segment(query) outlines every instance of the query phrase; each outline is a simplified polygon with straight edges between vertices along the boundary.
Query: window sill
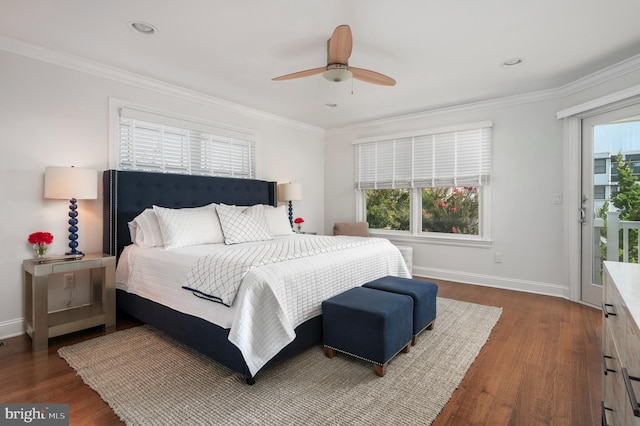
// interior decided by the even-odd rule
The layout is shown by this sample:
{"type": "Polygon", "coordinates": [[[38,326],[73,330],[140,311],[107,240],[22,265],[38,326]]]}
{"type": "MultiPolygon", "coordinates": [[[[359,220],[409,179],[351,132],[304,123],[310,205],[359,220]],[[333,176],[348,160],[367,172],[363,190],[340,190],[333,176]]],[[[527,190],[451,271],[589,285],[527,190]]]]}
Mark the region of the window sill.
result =
{"type": "Polygon", "coordinates": [[[438,235],[411,235],[407,233],[375,230],[370,229],[370,236],[389,239],[393,242],[406,243],[412,243],[442,245],[481,248],[488,249],[492,247],[493,241],[489,239],[472,238],[455,235],[450,236],[438,235]]]}

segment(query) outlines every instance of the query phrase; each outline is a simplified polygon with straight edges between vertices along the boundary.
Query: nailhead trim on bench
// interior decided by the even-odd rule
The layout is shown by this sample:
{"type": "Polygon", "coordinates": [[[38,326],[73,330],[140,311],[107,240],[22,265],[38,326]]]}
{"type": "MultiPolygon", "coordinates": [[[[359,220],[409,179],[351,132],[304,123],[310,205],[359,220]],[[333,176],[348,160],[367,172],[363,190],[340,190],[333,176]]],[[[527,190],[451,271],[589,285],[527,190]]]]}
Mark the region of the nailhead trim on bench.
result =
{"type": "MultiPolygon", "coordinates": [[[[339,352],[349,355],[367,362],[375,364],[380,366],[384,366],[386,364],[382,364],[352,353],[327,345],[323,345],[326,347],[336,351],[339,352]]],[[[401,352],[408,346],[406,345],[410,345],[411,341],[408,342],[408,343],[399,350],[392,356],[391,357],[387,363],[401,352]]]]}

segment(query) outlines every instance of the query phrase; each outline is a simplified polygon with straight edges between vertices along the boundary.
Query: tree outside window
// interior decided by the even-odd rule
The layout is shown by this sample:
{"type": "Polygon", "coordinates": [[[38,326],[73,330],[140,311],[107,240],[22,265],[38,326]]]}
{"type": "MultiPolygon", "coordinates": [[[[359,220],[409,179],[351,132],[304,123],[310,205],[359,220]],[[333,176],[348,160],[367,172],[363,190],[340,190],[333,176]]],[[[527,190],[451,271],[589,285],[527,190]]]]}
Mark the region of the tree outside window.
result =
{"type": "Polygon", "coordinates": [[[479,227],[479,208],[478,191],[477,187],[456,187],[452,188],[422,188],[422,232],[434,232],[458,234],[478,235],[479,227]]]}
{"type": "Polygon", "coordinates": [[[410,189],[376,189],[366,191],[366,218],[370,228],[374,229],[404,231],[410,231],[410,189]]]}
{"type": "MultiPolygon", "coordinates": [[[[421,188],[417,189],[421,195],[422,204],[421,209],[421,231],[435,233],[479,235],[479,192],[477,187],[452,187],[450,188],[421,188]]],[[[366,191],[366,219],[372,229],[400,231],[410,231],[411,203],[411,189],[377,189],[366,191]]]]}

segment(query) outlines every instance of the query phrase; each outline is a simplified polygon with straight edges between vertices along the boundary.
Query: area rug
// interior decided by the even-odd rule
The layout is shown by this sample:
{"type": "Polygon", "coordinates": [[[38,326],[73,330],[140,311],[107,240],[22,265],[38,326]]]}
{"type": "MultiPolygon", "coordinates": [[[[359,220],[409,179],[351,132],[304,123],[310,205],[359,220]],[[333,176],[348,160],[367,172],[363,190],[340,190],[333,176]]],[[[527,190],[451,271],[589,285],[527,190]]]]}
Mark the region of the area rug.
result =
{"type": "Polygon", "coordinates": [[[122,421],[129,425],[327,425],[430,424],[446,404],[487,340],[502,311],[498,308],[439,298],[437,304],[437,318],[434,329],[423,332],[408,354],[400,353],[389,363],[385,377],[376,377],[371,364],[340,353],[331,360],[325,357],[320,344],[257,374],[255,385],[249,386],[235,373],[151,327],[141,326],[121,331],[63,348],[58,351],[89,387],[96,391],[122,421]]]}

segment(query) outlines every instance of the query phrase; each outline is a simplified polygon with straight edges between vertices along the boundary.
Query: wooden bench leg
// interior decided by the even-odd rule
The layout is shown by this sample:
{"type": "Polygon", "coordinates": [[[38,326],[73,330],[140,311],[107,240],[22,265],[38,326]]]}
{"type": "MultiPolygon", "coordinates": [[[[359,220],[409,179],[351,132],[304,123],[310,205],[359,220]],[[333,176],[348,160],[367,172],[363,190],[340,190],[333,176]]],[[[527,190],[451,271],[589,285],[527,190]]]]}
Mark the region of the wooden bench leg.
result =
{"type": "Polygon", "coordinates": [[[335,357],[336,353],[336,351],[330,347],[324,346],[324,350],[325,356],[331,359],[335,357]]]}
{"type": "Polygon", "coordinates": [[[382,365],[376,364],[374,364],[374,370],[376,375],[383,378],[386,372],[387,364],[382,365]]]}
{"type": "MultiPolygon", "coordinates": [[[[418,337],[418,335],[414,335],[412,338],[411,345],[414,346],[416,345],[418,337]]],[[[433,330],[435,322],[435,320],[434,320],[424,329],[429,330],[433,330]]]]}

